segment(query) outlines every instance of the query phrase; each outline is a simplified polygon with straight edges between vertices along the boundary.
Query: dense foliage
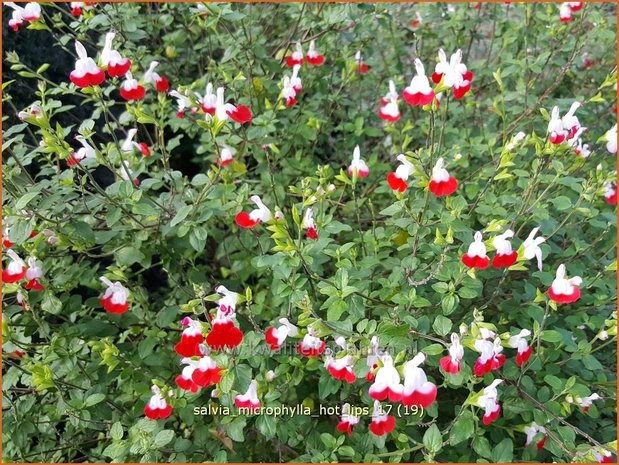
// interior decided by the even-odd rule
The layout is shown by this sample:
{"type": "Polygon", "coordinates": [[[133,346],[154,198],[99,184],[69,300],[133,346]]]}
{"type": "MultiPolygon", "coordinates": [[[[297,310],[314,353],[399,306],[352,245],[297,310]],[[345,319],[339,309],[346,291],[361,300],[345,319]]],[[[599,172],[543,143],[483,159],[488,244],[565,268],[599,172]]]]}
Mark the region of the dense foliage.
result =
{"type": "Polygon", "coordinates": [[[3,4],[3,458],[7,461],[595,461],[616,453],[616,4],[42,4],[39,18],[26,18],[26,12],[3,4]],[[396,428],[383,432],[372,419],[374,400],[368,394],[388,373],[404,379],[404,388],[425,376],[438,394],[428,407],[402,409],[404,401],[384,401],[396,428]],[[221,368],[195,394],[178,387],[181,333],[195,328],[212,349],[209,360],[221,368]],[[437,98],[408,95],[405,87],[427,89],[423,79],[411,83],[419,58],[429,79],[444,48],[448,62],[458,48],[472,80],[469,92],[446,83],[453,69],[428,81],[437,98]],[[295,92],[289,66],[299,40],[304,54],[313,40],[325,63],[296,68],[303,92],[295,92]],[[295,407],[295,413],[240,414],[236,406],[253,385],[262,407],[295,407]],[[222,349],[213,335],[217,322],[238,327],[243,334],[240,346],[222,349]],[[457,183],[455,192],[437,197],[438,158],[457,183]],[[264,343],[282,317],[299,329],[281,343],[264,343]],[[121,76],[126,62],[103,52],[108,30],[116,33],[112,48],[129,61],[135,83],[121,76]],[[348,435],[340,420],[345,402],[364,410],[348,435]],[[506,256],[508,268],[467,267],[467,259],[506,256]],[[352,369],[352,382],[334,379],[330,354],[352,369]],[[163,420],[144,417],[145,405],[169,405],[163,420]],[[479,369],[480,347],[487,343],[497,365],[479,369]],[[356,146],[370,173],[349,168],[356,146]],[[317,343],[319,357],[302,356],[296,344],[317,343]],[[576,125],[553,115],[553,106],[564,116],[576,101],[576,125]],[[272,214],[251,213],[257,194],[272,214]],[[523,244],[533,228],[546,241],[523,244]],[[388,103],[402,114],[385,122],[388,103]],[[215,104],[217,87],[225,87],[225,101],[215,104]],[[380,359],[372,360],[372,338],[378,344],[380,359]],[[469,248],[479,230],[485,244],[469,248]],[[451,346],[457,369],[444,360],[451,346]],[[239,295],[222,298],[220,285],[239,295]],[[570,283],[555,274],[565,265],[570,283]],[[76,58],[94,74],[81,74],[76,58]],[[386,96],[392,79],[398,95],[386,96]]]}

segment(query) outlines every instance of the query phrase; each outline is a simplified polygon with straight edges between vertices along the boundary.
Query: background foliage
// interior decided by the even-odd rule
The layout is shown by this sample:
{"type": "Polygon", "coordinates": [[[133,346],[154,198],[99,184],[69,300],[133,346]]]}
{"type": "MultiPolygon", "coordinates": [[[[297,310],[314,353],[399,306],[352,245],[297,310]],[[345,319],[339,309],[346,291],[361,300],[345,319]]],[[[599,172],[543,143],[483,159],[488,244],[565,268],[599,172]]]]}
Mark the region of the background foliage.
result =
{"type": "MultiPolygon", "coordinates": [[[[11,11],[3,7],[3,221],[20,256],[36,255],[44,263],[46,291],[27,294],[25,309],[16,304],[17,285],[3,285],[3,452],[7,461],[424,461],[590,461],[590,448],[616,439],[616,338],[603,342],[596,336],[615,310],[615,211],[603,200],[603,181],[615,178],[615,160],[598,140],[614,123],[616,5],[589,4],[568,24],[559,23],[558,4],[354,4],[208,4],[204,16],[191,4],[99,4],[75,21],[66,4],[44,4],[42,21],[15,34],[5,28],[11,11]],[[367,418],[350,438],[335,432],[336,417],[255,418],[193,415],[193,407],[215,402],[230,406],[234,392],[244,392],[251,377],[273,369],[278,377],[260,390],[265,405],[371,404],[362,378],[350,387],[330,378],[321,362],[292,355],[223,355],[219,361],[229,368],[221,399],[213,402],[205,389],[198,396],[178,395],[171,418],[156,422],[142,418],[152,378],[172,386],[180,369],[174,349],[183,313],[212,310],[213,290],[218,283],[251,297],[238,312],[246,344],[264,345],[262,331],[283,315],[302,326],[323,319],[322,334],[350,334],[364,348],[374,333],[395,351],[426,352],[425,369],[439,387],[438,402],[423,415],[400,418],[393,434],[379,438],[367,433],[367,418]],[[182,85],[202,93],[207,81],[226,86],[228,95],[253,109],[251,125],[228,124],[216,137],[194,118],[177,119],[174,99],[152,92],[138,105],[126,105],[108,78],[101,98],[68,85],[75,37],[94,55],[103,45],[104,32],[117,30],[116,48],[132,60],[138,77],[154,58],[175,89],[182,85]],[[510,359],[501,371],[476,384],[470,372],[447,384],[437,366],[450,332],[472,322],[475,310],[502,332],[528,327],[533,332],[534,362],[524,373],[510,359]],[[412,59],[418,55],[431,73],[439,46],[450,53],[461,47],[468,67],[475,73],[472,92],[460,101],[444,101],[435,114],[401,103],[402,120],[386,128],[375,114],[390,78],[402,89],[413,75],[412,59]],[[529,261],[516,270],[467,274],[459,261],[476,230],[499,231],[511,225],[517,233],[516,249],[533,226],[541,225],[545,263],[541,273],[529,261]],[[444,157],[461,186],[453,197],[438,200],[415,185],[398,202],[384,180],[398,153],[415,153],[425,168],[430,149],[444,157]],[[294,232],[293,209],[300,212],[313,202],[321,238],[315,243],[292,237],[279,252],[264,226],[253,232],[238,230],[233,220],[252,194],[259,194],[271,208],[280,207],[294,232]],[[575,99],[585,103],[578,113],[594,152],[588,160],[545,145],[545,111],[558,104],[564,113],[575,99]],[[287,110],[278,100],[284,56],[300,38],[305,46],[312,37],[328,59],[324,67],[301,69],[304,88],[299,104],[287,110]],[[115,143],[134,125],[153,151],[152,158],[131,160],[142,182],[139,188],[119,178],[115,143]],[[548,288],[560,263],[584,279],[581,301],[554,309],[535,293],[548,288]],[[494,375],[507,380],[500,389],[503,414],[493,426],[483,427],[478,410],[462,406],[469,394],[486,386],[494,375]],[[99,276],[105,273],[123,282],[132,292],[130,311],[122,316],[107,315],[99,306],[99,276]],[[77,132],[91,139],[103,156],[101,166],[66,169],[65,160],[76,145],[77,132]],[[353,186],[339,171],[347,166],[357,143],[371,175],[353,186]],[[550,435],[543,452],[524,447],[523,427],[533,421],[546,425],[550,435]],[[46,131],[19,120],[16,114],[37,100],[52,123],[46,131]],[[593,392],[604,396],[586,414],[565,399],[593,392]],[[214,163],[222,143],[236,148],[235,163],[220,172],[214,163]],[[518,130],[529,135],[506,164],[504,146],[518,130]],[[353,73],[354,54],[359,49],[372,69],[364,77],[353,73]],[[31,231],[51,230],[60,241],[50,246],[41,235],[27,241],[31,231]],[[585,51],[594,63],[589,70],[581,62],[585,51]],[[22,358],[6,357],[19,348],[26,353],[22,358]],[[423,24],[410,26],[418,10],[423,24]]],[[[477,355],[468,349],[464,360],[470,368],[477,355]]],[[[361,377],[366,369],[363,357],[354,368],[361,377]]]]}

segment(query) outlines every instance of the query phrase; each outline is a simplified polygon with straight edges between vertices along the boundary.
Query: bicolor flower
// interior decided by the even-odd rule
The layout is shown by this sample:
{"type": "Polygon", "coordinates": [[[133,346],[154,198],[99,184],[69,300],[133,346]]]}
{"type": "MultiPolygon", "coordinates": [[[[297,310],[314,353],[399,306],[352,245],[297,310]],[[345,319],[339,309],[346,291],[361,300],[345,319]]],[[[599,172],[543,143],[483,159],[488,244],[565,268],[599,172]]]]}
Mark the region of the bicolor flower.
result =
{"type": "Polygon", "coordinates": [[[31,22],[35,22],[39,20],[41,15],[41,10],[40,5],[36,2],[32,2],[26,3],[25,8],[13,2],[6,2],[5,4],[13,9],[11,20],[9,20],[9,25],[13,31],[17,32],[20,26],[22,25],[24,20],[31,22]]]}
{"type": "Polygon", "coordinates": [[[341,418],[337,426],[337,430],[341,432],[345,432],[348,436],[352,436],[352,428],[359,423],[359,417],[350,414],[350,403],[345,403],[342,407],[342,413],[341,418]]]}
{"type": "Polygon", "coordinates": [[[125,75],[129,70],[131,66],[131,62],[128,58],[123,58],[120,53],[112,48],[112,42],[115,37],[115,32],[110,32],[106,34],[105,41],[105,45],[100,58],[102,64],[107,67],[107,72],[110,77],[120,77],[125,75]]]}
{"type": "Polygon", "coordinates": [[[299,76],[299,71],[301,67],[301,65],[295,65],[293,68],[293,72],[291,78],[290,77],[290,82],[296,94],[300,94],[301,93],[303,88],[301,79],[299,76]]]}
{"type": "Polygon", "coordinates": [[[207,387],[212,384],[216,384],[220,382],[222,369],[218,367],[216,363],[208,354],[204,354],[197,362],[190,359],[191,363],[196,363],[195,369],[192,373],[191,380],[197,385],[201,387],[207,387]]]}
{"type": "Polygon", "coordinates": [[[394,417],[385,413],[379,401],[375,400],[373,408],[372,419],[370,424],[369,429],[374,435],[381,436],[387,434],[393,431],[396,425],[396,422],[394,417]]]}
{"type": "Polygon", "coordinates": [[[248,389],[245,394],[240,394],[236,395],[234,401],[237,408],[242,409],[248,409],[252,411],[259,409],[260,405],[261,405],[257,395],[257,382],[255,379],[250,382],[248,389]]]}
{"type": "Polygon", "coordinates": [[[583,144],[582,138],[577,138],[579,139],[574,139],[570,142],[570,146],[574,147],[574,151],[576,155],[581,157],[586,160],[591,154],[591,152],[589,144],[583,144]],[[572,142],[575,140],[577,142],[572,142]]]}
{"type": "Polygon", "coordinates": [[[315,332],[313,328],[308,327],[308,332],[298,344],[297,349],[299,354],[305,357],[316,357],[322,354],[325,350],[326,342],[317,337],[315,332]]]}
{"type": "Polygon", "coordinates": [[[116,314],[123,314],[128,310],[129,306],[128,300],[129,290],[126,288],[118,281],[112,283],[109,279],[103,276],[98,279],[107,287],[103,295],[100,299],[101,306],[109,313],[116,314]]]}
{"type": "Polygon", "coordinates": [[[28,269],[25,276],[28,281],[26,285],[25,284],[25,289],[36,291],[40,291],[44,290],[44,286],[41,284],[40,279],[44,276],[43,271],[40,262],[33,257],[28,257],[28,269]]]}
{"type": "Polygon", "coordinates": [[[389,91],[386,96],[382,98],[380,103],[380,107],[378,111],[378,116],[383,120],[391,122],[397,122],[400,118],[400,113],[398,105],[398,101],[399,97],[396,89],[393,80],[389,80],[389,91]]]}
{"type": "Polygon", "coordinates": [[[604,448],[599,447],[597,448],[592,449],[592,453],[598,463],[615,463],[615,462],[612,457],[612,453],[604,448]]]}
{"type": "Polygon", "coordinates": [[[478,406],[484,409],[484,415],[482,419],[483,423],[487,426],[500,417],[501,407],[498,401],[498,395],[497,386],[504,381],[500,379],[495,379],[488,387],[484,388],[482,396],[480,396],[477,402],[478,406]]]}
{"type": "Polygon", "coordinates": [[[6,253],[10,259],[9,264],[3,268],[2,273],[2,282],[6,284],[14,283],[20,281],[26,276],[27,270],[25,263],[17,254],[14,250],[8,249],[6,253]]]}
{"type": "Polygon", "coordinates": [[[514,232],[509,229],[492,239],[492,245],[496,250],[496,254],[492,261],[493,268],[508,268],[516,262],[518,256],[517,252],[512,250],[512,246],[509,240],[514,237],[514,232]]]}
{"type": "Polygon", "coordinates": [[[542,237],[535,237],[538,231],[539,231],[539,227],[535,227],[531,232],[523,244],[524,250],[524,256],[528,261],[536,257],[539,271],[542,271],[542,251],[540,247],[539,248],[540,244],[544,243],[546,239],[542,237]]]}
{"type": "Polygon", "coordinates": [[[579,287],[582,283],[581,277],[577,276],[567,279],[566,276],[566,269],[564,264],[560,264],[556,272],[556,277],[553,281],[548,293],[549,297],[554,301],[561,304],[576,302],[580,298],[581,292],[579,287]]]}
{"type": "Polygon", "coordinates": [[[198,392],[201,387],[192,380],[193,373],[196,369],[198,361],[186,357],[181,360],[181,364],[186,364],[179,375],[175,378],[175,382],[178,387],[186,391],[194,393],[198,392]]]}
{"type": "Polygon", "coordinates": [[[581,129],[587,129],[582,127],[578,119],[575,115],[575,113],[581,105],[581,103],[576,101],[572,103],[568,112],[563,116],[562,121],[563,127],[567,134],[566,138],[569,140],[580,135],[581,134],[577,132],[581,129]]]}
{"type": "Polygon", "coordinates": [[[546,430],[543,426],[539,426],[534,422],[524,428],[524,432],[527,436],[525,446],[529,446],[538,435],[538,434],[542,434],[542,437],[536,443],[536,447],[538,451],[542,450],[545,444],[546,440],[546,430]]]}
{"type": "Polygon", "coordinates": [[[333,378],[337,380],[343,380],[350,384],[354,383],[356,379],[356,376],[353,370],[353,361],[351,356],[349,355],[336,359],[329,355],[325,363],[325,366],[333,378]]]}
{"type": "Polygon", "coordinates": [[[356,145],[353,151],[353,158],[348,168],[348,172],[349,176],[354,177],[356,173],[359,178],[366,178],[369,174],[369,169],[365,161],[360,158],[360,150],[359,145],[356,145]]]}
{"type": "Polygon", "coordinates": [[[572,10],[568,2],[563,2],[560,7],[559,12],[560,21],[564,23],[566,23],[572,21],[572,10]]]}
{"type": "Polygon", "coordinates": [[[602,398],[599,394],[595,393],[593,393],[593,394],[589,396],[581,397],[576,398],[576,402],[582,409],[584,413],[587,413],[589,410],[594,401],[599,400],[603,399],[602,398]]]}
{"type": "Polygon", "coordinates": [[[486,247],[483,241],[483,237],[481,232],[477,231],[474,236],[474,241],[469,245],[467,253],[462,256],[462,261],[468,268],[484,269],[489,266],[489,259],[487,255],[486,247]]]}
{"type": "Polygon", "coordinates": [[[191,103],[190,99],[184,95],[180,94],[178,91],[174,90],[169,92],[169,95],[177,99],[177,118],[183,118],[185,113],[186,108],[190,107],[191,103]]]}
{"type": "Polygon", "coordinates": [[[607,182],[605,185],[604,197],[606,202],[610,205],[616,205],[617,203],[617,183],[615,182],[607,182]]]}
{"type": "Polygon", "coordinates": [[[439,197],[453,194],[457,190],[458,182],[454,177],[450,176],[448,172],[444,167],[444,161],[442,157],[437,160],[437,161],[432,170],[432,174],[428,189],[435,195],[439,197]]]}
{"type": "Polygon", "coordinates": [[[242,342],[243,334],[239,328],[235,326],[233,319],[236,315],[236,305],[238,298],[238,294],[229,290],[222,285],[216,287],[216,292],[223,296],[218,302],[218,308],[215,317],[212,322],[212,327],[210,332],[206,338],[206,342],[212,349],[220,350],[225,347],[232,348],[236,347],[242,342]]]}
{"type": "Polygon", "coordinates": [[[83,13],[82,9],[84,6],[84,2],[70,2],[71,14],[75,17],[80,17],[83,13]]]}
{"type": "Polygon", "coordinates": [[[377,336],[373,336],[371,339],[367,357],[366,363],[369,368],[369,370],[366,376],[366,382],[373,382],[375,378],[375,371],[378,367],[378,351],[379,341],[377,336]]]}
{"type": "Polygon", "coordinates": [[[605,134],[606,146],[609,153],[613,154],[617,154],[617,123],[605,134]]]}
{"type": "Polygon", "coordinates": [[[162,395],[160,388],[156,385],[152,385],[151,390],[153,394],[150,399],[148,403],[144,406],[144,413],[146,417],[153,420],[158,419],[163,419],[167,418],[171,415],[172,411],[172,407],[168,404],[162,395]]]}
{"type": "Polygon", "coordinates": [[[298,329],[295,325],[291,324],[287,318],[279,318],[280,327],[270,327],[265,334],[265,341],[270,346],[271,350],[276,351],[282,347],[287,337],[296,337],[298,334],[298,329]]]}
{"type": "Polygon", "coordinates": [[[75,47],[78,57],[75,63],[75,69],[70,74],[70,80],[78,87],[82,88],[99,85],[105,80],[105,74],[103,70],[99,68],[93,59],[89,57],[85,48],[79,41],[75,41],[75,47]]]}
{"type": "MultiPolygon", "coordinates": [[[[238,123],[243,124],[251,121],[252,117],[252,114],[249,108],[243,105],[236,106],[229,103],[225,103],[225,91],[224,87],[219,87],[216,92],[216,107],[215,114],[220,121],[225,121],[229,118],[238,123]]],[[[211,115],[207,115],[207,117],[211,115]]]]}
{"type": "Polygon", "coordinates": [[[202,111],[207,114],[214,115],[216,110],[217,102],[217,98],[213,91],[213,86],[211,82],[206,85],[204,97],[198,93],[194,93],[198,98],[202,111]]]}
{"type": "Polygon", "coordinates": [[[387,180],[389,185],[394,191],[399,192],[405,192],[408,186],[407,184],[408,178],[414,173],[414,167],[412,163],[408,161],[404,153],[397,156],[396,160],[400,162],[400,164],[394,173],[393,171],[387,175],[387,180]]]}
{"type": "Polygon", "coordinates": [[[127,71],[125,75],[125,79],[122,84],[120,89],[120,93],[123,98],[128,101],[137,101],[142,99],[145,95],[145,88],[139,84],[137,80],[133,78],[131,71],[127,71]]]}
{"type": "Polygon", "coordinates": [[[9,239],[10,228],[6,226],[5,227],[3,231],[3,246],[6,248],[10,248],[14,245],[9,239]]]}
{"type": "Polygon", "coordinates": [[[461,62],[462,58],[462,52],[459,48],[451,57],[448,63],[444,50],[440,49],[438,53],[439,57],[439,61],[435,67],[435,71],[432,76],[433,83],[441,83],[444,87],[453,88],[455,98],[460,99],[470,90],[473,77],[473,73],[467,69],[466,65],[461,62]]]}
{"type": "Polygon", "coordinates": [[[310,43],[308,51],[306,56],[306,60],[310,65],[315,66],[321,66],[325,61],[325,56],[316,51],[315,46],[315,42],[313,39],[310,43]]]}
{"type": "Polygon", "coordinates": [[[584,2],[568,2],[568,4],[573,12],[575,12],[581,10],[583,6],[584,2]]]}
{"type": "Polygon", "coordinates": [[[260,197],[256,195],[251,195],[250,200],[258,207],[249,213],[243,211],[238,213],[235,218],[237,225],[242,228],[249,229],[253,228],[260,223],[270,221],[272,217],[271,211],[265,206],[260,197]]]}
{"type": "Polygon", "coordinates": [[[286,62],[287,66],[291,68],[297,65],[302,65],[304,62],[304,55],[302,49],[301,43],[296,41],[295,49],[291,55],[286,56],[286,62]]]}
{"type": "Polygon", "coordinates": [[[431,405],[436,400],[437,392],[437,388],[435,384],[427,380],[427,377],[423,369],[419,367],[425,360],[425,355],[420,352],[404,365],[403,371],[404,377],[404,388],[402,394],[402,403],[407,406],[419,406],[425,409],[431,405]]]}
{"type": "Polygon", "coordinates": [[[362,58],[361,51],[357,51],[355,55],[355,72],[361,74],[367,74],[367,71],[368,73],[370,67],[364,62],[362,58]]]}
{"type": "Polygon", "coordinates": [[[461,367],[461,362],[464,356],[464,348],[460,342],[460,336],[456,333],[451,333],[451,343],[448,350],[449,355],[441,358],[439,362],[444,372],[451,374],[456,374],[460,371],[461,367]]]}
{"type": "Polygon", "coordinates": [[[414,28],[415,28],[422,24],[423,20],[421,15],[418,10],[415,13],[415,20],[414,18],[411,22],[411,26],[414,28]]]}
{"type": "Polygon", "coordinates": [[[560,111],[558,106],[554,106],[551,113],[551,118],[548,124],[547,133],[549,134],[549,138],[550,142],[556,145],[563,143],[566,139],[569,132],[565,130],[562,119],[560,117],[560,111]]]}
{"type": "Polygon", "coordinates": [[[159,92],[164,93],[168,91],[170,87],[168,80],[165,76],[162,76],[155,71],[155,68],[159,65],[159,61],[152,61],[149,66],[148,70],[144,73],[144,82],[149,83],[154,83],[156,87],[159,92]]]}
{"type": "Polygon", "coordinates": [[[121,150],[126,153],[132,153],[136,149],[145,157],[150,157],[151,153],[149,148],[147,144],[143,142],[141,143],[136,142],[133,140],[138,130],[135,128],[133,128],[128,130],[127,136],[122,145],[121,150]]]}
{"type": "Polygon", "coordinates": [[[416,74],[412,79],[409,86],[404,89],[403,94],[404,100],[411,105],[418,106],[429,105],[434,99],[435,95],[433,90],[430,85],[429,80],[425,73],[425,69],[420,59],[416,58],[414,62],[416,70],[416,74]]]}
{"type": "Polygon", "coordinates": [[[83,146],[81,148],[73,152],[71,156],[67,160],[67,164],[70,166],[75,166],[80,162],[85,159],[96,159],[96,151],[87,141],[82,135],[78,135],[74,138],[83,146]]]}
{"type": "Polygon", "coordinates": [[[517,350],[516,362],[518,366],[521,366],[528,361],[532,353],[532,348],[525,339],[531,335],[530,330],[526,329],[522,329],[518,334],[510,337],[507,343],[509,347],[516,348],[517,350]]]}
{"type": "Polygon", "coordinates": [[[202,354],[200,346],[204,341],[204,338],[202,334],[202,325],[200,321],[191,318],[187,316],[181,320],[181,326],[185,327],[181,335],[181,339],[178,344],[176,344],[175,349],[176,353],[184,357],[201,356],[202,354]]]}
{"type": "Polygon", "coordinates": [[[306,236],[307,239],[317,240],[318,236],[317,229],[313,217],[313,207],[308,207],[306,211],[301,225],[303,229],[307,229],[306,236]]]}
{"type": "Polygon", "coordinates": [[[404,389],[404,385],[401,383],[399,374],[393,363],[392,357],[385,353],[381,358],[382,366],[377,370],[373,384],[369,387],[369,394],[373,399],[382,400],[388,399],[392,402],[396,402],[401,400],[404,389]]]}
{"type": "Polygon", "coordinates": [[[293,107],[296,103],[296,92],[293,87],[291,82],[289,76],[284,76],[283,82],[282,95],[284,99],[286,107],[293,107]]]}
{"type": "Polygon", "coordinates": [[[485,339],[477,339],[474,343],[475,350],[479,352],[480,354],[474,366],[474,372],[476,376],[481,377],[490,372],[499,368],[504,364],[506,359],[504,355],[500,353],[503,349],[500,338],[497,337],[492,341],[485,339]]]}
{"type": "Polygon", "coordinates": [[[233,160],[233,150],[229,147],[224,145],[221,150],[220,154],[217,160],[217,164],[221,167],[224,167],[230,164],[233,160]]]}

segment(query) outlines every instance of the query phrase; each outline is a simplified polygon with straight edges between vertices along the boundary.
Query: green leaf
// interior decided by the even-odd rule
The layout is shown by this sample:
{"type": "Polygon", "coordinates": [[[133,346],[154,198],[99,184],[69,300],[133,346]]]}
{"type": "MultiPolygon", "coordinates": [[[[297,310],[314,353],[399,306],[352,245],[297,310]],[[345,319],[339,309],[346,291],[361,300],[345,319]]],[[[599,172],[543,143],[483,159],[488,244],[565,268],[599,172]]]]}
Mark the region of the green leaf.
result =
{"type": "Polygon", "coordinates": [[[123,435],[123,428],[121,423],[119,422],[115,422],[112,426],[110,430],[110,437],[114,440],[118,440],[122,439],[123,435]]]}
{"type": "Polygon", "coordinates": [[[171,227],[174,227],[185,219],[191,211],[193,207],[192,205],[186,205],[182,207],[181,207],[176,214],[172,220],[170,224],[171,227]]]}
{"type": "Polygon", "coordinates": [[[504,438],[492,451],[492,461],[495,463],[508,463],[512,462],[513,458],[513,441],[509,438],[504,438]]]}
{"type": "Polygon", "coordinates": [[[452,321],[449,319],[441,315],[437,315],[432,326],[438,335],[444,336],[450,332],[452,327],[452,321]]]}
{"type": "Polygon", "coordinates": [[[20,198],[15,204],[15,209],[17,210],[21,210],[25,208],[28,204],[28,203],[39,195],[39,191],[33,191],[35,192],[31,192],[27,193],[20,198]]]}
{"type": "Polygon", "coordinates": [[[88,407],[93,406],[101,402],[106,398],[105,394],[100,393],[96,393],[91,395],[87,398],[85,402],[85,406],[88,407]]]}
{"type": "Polygon", "coordinates": [[[153,447],[160,448],[166,445],[174,439],[175,435],[175,431],[166,429],[158,432],[154,439],[153,447]]]}
{"type": "Polygon", "coordinates": [[[471,437],[474,433],[475,429],[475,425],[473,417],[471,413],[467,411],[456,421],[451,429],[449,439],[449,444],[453,446],[471,437]]]}
{"type": "Polygon", "coordinates": [[[259,431],[263,434],[266,439],[272,439],[276,434],[276,418],[271,415],[260,415],[256,420],[256,426],[259,431]]]}
{"type": "Polygon", "coordinates": [[[438,452],[442,449],[443,445],[443,439],[440,431],[436,424],[432,424],[425,433],[423,437],[423,444],[428,451],[434,454],[438,452]]]}

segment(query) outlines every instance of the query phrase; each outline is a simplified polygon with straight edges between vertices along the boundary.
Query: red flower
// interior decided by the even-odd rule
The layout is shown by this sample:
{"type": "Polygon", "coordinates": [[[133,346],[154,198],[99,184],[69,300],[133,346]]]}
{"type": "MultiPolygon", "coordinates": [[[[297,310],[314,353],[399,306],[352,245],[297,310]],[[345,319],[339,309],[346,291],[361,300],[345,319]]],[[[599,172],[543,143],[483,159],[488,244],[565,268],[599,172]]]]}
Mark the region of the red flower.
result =
{"type": "Polygon", "coordinates": [[[105,73],[96,64],[92,58],[88,57],[87,51],[79,41],[75,41],[75,46],[78,57],[76,61],[75,68],[70,74],[70,80],[77,86],[83,88],[90,86],[100,85],[105,80],[105,73]]]}
{"type": "Polygon", "coordinates": [[[489,266],[489,259],[486,254],[486,247],[483,241],[482,232],[477,231],[474,236],[474,241],[469,246],[467,253],[463,255],[462,261],[468,268],[484,269],[489,266]]]}
{"type": "Polygon", "coordinates": [[[166,401],[163,397],[159,388],[155,384],[151,388],[153,394],[149,402],[145,405],[144,410],[144,415],[150,419],[164,419],[169,417],[172,412],[172,408],[166,401]]]}
{"type": "Polygon", "coordinates": [[[566,274],[565,265],[561,264],[558,268],[556,273],[556,277],[547,293],[551,299],[558,303],[563,304],[576,302],[580,298],[581,294],[579,287],[582,283],[582,279],[578,276],[566,279],[566,274]]]}
{"type": "Polygon", "coordinates": [[[429,189],[435,196],[445,196],[453,194],[457,190],[458,182],[455,178],[451,177],[444,167],[444,162],[443,158],[439,158],[433,168],[432,174],[432,178],[429,184],[429,189]]]}
{"type": "Polygon", "coordinates": [[[407,181],[409,176],[413,173],[414,169],[413,164],[409,162],[403,154],[397,155],[397,160],[401,163],[398,167],[395,172],[392,172],[387,175],[387,180],[389,185],[394,191],[399,192],[403,192],[408,188],[407,181]]]}
{"type": "Polygon", "coordinates": [[[24,262],[13,250],[10,249],[6,251],[11,260],[9,264],[2,271],[2,282],[6,284],[14,283],[22,280],[26,276],[27,270],[24,262]]]}
{"type": "Polygon", "coordinates": [[[286,62],[287,66],[291,68],[297,65],[302,65],[304,62],[302,47],[300,42],[297,42],[295,51],[290,55],[286,56],[286,62]]]}
{"type": "Polygon", "coordinates": [[[315,42],[316,41],[312,40],[309,45],[309,49],[306,56],[306,61],[313,66],[322,66],[325,62],[325,56],[319,53],[315,49],[315,42]]]}
{"type": "Polygon", "coordinates": [[[204,338],[202,334],[202,325],[199,321],[191,319],[190,317],[184,317],[181,323],[182,326],[186,326],[181,335],[181,339],[175,347],[176,353],[184,357],[201,356],[200,344],[204,343],[204,338]]]}
{"type": "Polygon", "coordinates": [[[109,313],[116,314],[124,314],[129,308],[128,297],[129,291],[119,282],[112,282],[104,276],[99,279],[107,286],[107,288],[104,294],[100,299],[101,306],[109,313]]]}

